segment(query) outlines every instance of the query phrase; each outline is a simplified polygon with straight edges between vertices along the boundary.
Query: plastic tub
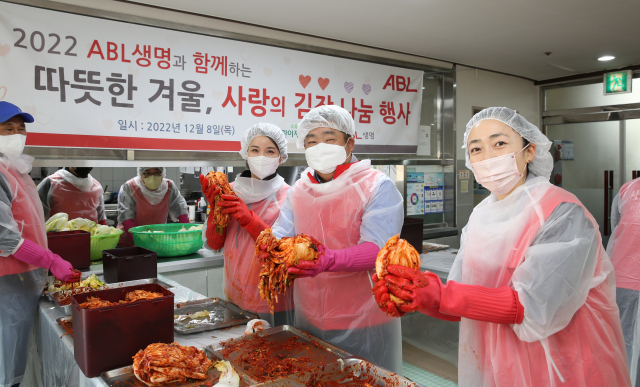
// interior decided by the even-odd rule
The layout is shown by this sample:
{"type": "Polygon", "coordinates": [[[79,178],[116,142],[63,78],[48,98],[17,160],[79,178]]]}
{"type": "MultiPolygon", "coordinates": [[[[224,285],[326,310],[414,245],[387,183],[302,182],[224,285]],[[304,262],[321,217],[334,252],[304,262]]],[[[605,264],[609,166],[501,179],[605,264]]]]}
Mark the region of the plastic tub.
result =
{"type": "Polygon", "coordinates": [[[173,323],[174,294],[156,283],[77,294],[72,296],[74,343],[74,357],[79,367],[88,378],[97,377],[103,372],[132,364],[132,357],[140,350],[153,343],[172,343],[174,338],[173,323]],[[80,304],[86,301],[88,297],[95,297],[114,302],[124,299],[127,292],[138,289],[162,293],[164,297],[94,309],[81,309],[80,304]]]}
{"type": "Polygon", "coordinates": [[[109,283],[130,281],[157,277],[157,253],[140,247],[132,247],[128,248],[121,248],[102,251],[104,278],[105,282],[109,283]]]}
{"type": "Polygon", "coordinates": [[[101,235],[91,237],[91,261],[102,259],[102,251],[105,250],[114,249],[117,245],[119,241],[120,237],[123,232],[122,230],[118,230],[119,232],[115,234],[101,235]]]}
{"type": "Polygon", "coordinates": [[[405,240],[414,247],[419,254],[422,254],[423,228],[423,219],[406,217],[405,216],[404,221],[400,234],[400,238],[405,240]]]}
{"type": "Polygon", "coordinates": [[[128,230],[132,235],[136,246],[145,248],[150,250],[156,252],[158,257],[169,257],[193,254],[203,247],[202,230],[185,231],[179,232],[180,229],[196,226],[193,224],[185,224],[177,223],[175,224],[170,224],[150,225],[134,227],[128,230]]]}
{"type": "Polygon", "coordinates": [[[82,269],[90,267],[91,237],[90,233],[82,230],[71,231],[51,232],[47,233],[48,244],[49,250],[71,263],[74,269],[82,269]]]}

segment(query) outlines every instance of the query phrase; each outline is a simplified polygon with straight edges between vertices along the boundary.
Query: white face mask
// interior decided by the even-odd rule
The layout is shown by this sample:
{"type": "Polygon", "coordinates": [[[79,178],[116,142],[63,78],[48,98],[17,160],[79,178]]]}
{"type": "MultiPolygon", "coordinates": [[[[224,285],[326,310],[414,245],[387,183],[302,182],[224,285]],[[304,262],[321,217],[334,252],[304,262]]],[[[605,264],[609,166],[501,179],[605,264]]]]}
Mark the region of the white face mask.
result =
{"type": "Polygon", "coordinates": [[[335,171],[337,167],[345,162],[347,158],[346,147],[348,143],[343,146],[321,143],[312,147],[306,148],[305,153],[306,161],[310,167],[320,173],[328,174],[335,171]]]}
{"type": "Polygon", "coordinates": [[[275,173],[279,165],[279,157],[273,158],[265,156],[256,156],[254,157],[248,157],[247,162],[249,166],[251,172],[261,180],[275,173]]]}
{"type": "Polygon", "coordinates": [[[23,153],[24,147],[26,143],[27,136],[19,134],[13,134],[15,135],[0,136],[0,152],[8,156],[17,156],[23,153]]]}
{"type": "Polygon", "coordinates": [[[528,145],[516,154],[512,153],[470,164],[476,178],[480,184],[496,195],[504,195],[511,191],[523,176],[524,168],[521,173],[517,168],[516,156],[526,149],[528,145]]]}

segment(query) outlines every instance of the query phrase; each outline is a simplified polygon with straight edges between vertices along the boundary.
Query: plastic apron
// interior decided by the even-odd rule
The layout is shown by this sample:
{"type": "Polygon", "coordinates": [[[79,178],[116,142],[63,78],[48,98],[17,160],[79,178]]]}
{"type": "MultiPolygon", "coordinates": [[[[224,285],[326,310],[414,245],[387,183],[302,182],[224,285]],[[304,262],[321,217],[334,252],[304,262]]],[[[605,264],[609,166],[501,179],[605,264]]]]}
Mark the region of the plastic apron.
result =
{"type": "MultiPolygon", "coordinates": [[[[224,247],[224,292],[228,300],[245,310],[251,311],[259,314],[261,318],[269,322],[272,326],[283,325],[285,321],[275,321],[267,301],[260,299],[259,290],[259,275],[262,266],[259,260],[254,259],[254,250],[255,242],[251,235],[231,216],[227,226],[224,247]]],[[[280,209],[287,196],[289,185],[285,183],[283,178],[278,175],[270,182],[260,182],[255,179],[258,184],[265,183],[273,183],[275,191],[264,199],[251,203],[239,193],[235,192],[246,202],[248,208],[258,215],[266,224],[272,225],[279,216],[280,209]]],[[[293,311],[293,292],[289,291],[286,295],[278,295],[278,301],[275,306],[274,313],[293,311]]],[[[252,178],[236,178],[236,182],[230,184],[236,190],[238,182],[243,182],[252,178]]],[[[286,317],[287,323],[293,324],[293,313],[286,317]]]]}
{"type": "Polygon", "coordinates": [[[607,252],[610,256],[615,270],[617,291],[617,303],[620,310],[620,314],[629,364],[632,386],[640,385],[637,380],[640,367],[640,330],[638,314],[640,310],[638,306],[640,295],[640,179],[635,179],[622,186],[619,193],[620,212],[621,216],[620,221],[613,231],[607,247],[607,252]]]}
{"type": "MultiPolygon", "coordinates": [[[[357,272],[324,272],[314,278],[302,278],[295,281],[294,297],[296,326],[351,353],[362,357],[394,372],[401,373],[402,365],[400,320],[389,317],[379,309],[373,297],[369,271],[357,272]]],[[[307,175],[312,169],[305,170],[301,177],[291,189],[289,196],[293,208],[295,232],[311,235],[331,249],[337,250],[357,245],[360,239],[360,228],[367,204],[374,194],[375,183],[383,172],[372,169],[367,159],[354,164],[335,179],[323,184],[313,184],[307,175]]]]}
{"type": "MultiPolygon", "coordinates": [[[[16,259],[12,256],[0,258],[0,387],[10,386],[20,382],[24,373],[27,358],[29,333],[36,316],[38,299],[46,281],[46,270],[25,263],[16,259]]],[[[47,249],[47,243],[43,211],[35,185],[28,174],[22,174],[6,163],[6,159],[1,159],[0,164],[0,171],[7,179],[12,196],[11,213],[24,239],[28,239],[47,249]]],[[[3,219],[9,214],[0,214],[3,219]]]]}
{"type": "Polygon", "coordinates": [[[97,223],[98,219],[97,208],[99,207],[103,193],[103,189],[97,180],[93,178],[93,184],[91,188],[88,192],[81,191],[72,184],[63,179],[61,176],[56,173],[48,177],[51,181],[52,199],[50,217],[60,212],[69,214],[69,219],[82,218],[88,219],[97,223]]]}
{"type": "MultiPolygon", "coordinates": [[[[134,221],[137,226],[160,224],[165,224],[169,214],[169,205],[171,193],[171,186],[172,182],[168,180],[169,188],[161,202],[156,205],[151,205],[142,192],[142,191],[134,179],[129,180],[125,184],[129,185],[131,193],[136,204],[135,209],[135,216],[134,221]]],[[[121,246],[128,247],[133,246],[133,240],[128,232],[124,232],[121,236],[119,243],[121,246]]],[[[118,228],[123,229],[122,225],[118,224],[118,228]]]]}
{"type": "MultiPolygon", "coordinates": [[[[585,301],[563,329],[540,340],[529,342],[521,340],[514,330],[518,326],[484,322],[461,318],[459,353],[459,385],[467,386],[628,386],[629,382],[620,324],[614,291],[615,282],[611,265],[601,243],[600,235],[597,231],[597,261],[589,274],[586,268],[583,277],[589,290],[585,301]],[[559,374],[565,380],[562,384],[559,374]]],[[[466,240],[462,247],[462,283],[490,287],[513,286],[512,275],[525,260],[526,255],[542,226],[557,206],[563,202],[581,204],[575,196],[550,184],[546,179],[539,177],[529,180],[506,198],[500,201],[486,199],[475,208],[466,227],[466,240]]],[[[537,267],[538,272],[524,273],[532,281],[544,273],[545,267],[537,267]]],[[[527,309],[532,308],[530,314],[537,314],[536,305],[525,306],[525,324],[527,317],[527,309]]],[[[550,300],[539,299],[543,311],[546,302],[553,302],[553,294],[549,294],[550,300]]],[[[587,217],[597,230],[597,223],[585,209],[587,217]]],[[[518,275],[522,280],[523,274],[521,270],[518,275]]],[[[548,269],[545,275],[552,276],[548,269]]]]}

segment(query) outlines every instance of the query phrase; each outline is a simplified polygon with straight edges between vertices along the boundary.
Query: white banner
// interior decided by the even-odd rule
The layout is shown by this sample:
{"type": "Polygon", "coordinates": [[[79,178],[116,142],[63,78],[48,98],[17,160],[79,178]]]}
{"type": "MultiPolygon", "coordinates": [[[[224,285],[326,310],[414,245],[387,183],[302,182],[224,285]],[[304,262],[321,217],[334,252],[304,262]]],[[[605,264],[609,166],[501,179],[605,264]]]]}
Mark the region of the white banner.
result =
{"type": "Polygon", "coordinates": [[[16,104],[35,117],[36,123],[29,125],[27,145],[96,148],[176,150],[237,151],[242,133],[257,122],[268,122],[278,125],[289,139],[289,151],[295,151],[296,127],[303,115],[313,107],[331,104],[340,105],[351,112],[356,122],[358,152],[387,153],[415,153],[422,98],[422,71],[411,70],[346,59],[90,17],[2,2],[0,9],[0,99],[16,104]]]}

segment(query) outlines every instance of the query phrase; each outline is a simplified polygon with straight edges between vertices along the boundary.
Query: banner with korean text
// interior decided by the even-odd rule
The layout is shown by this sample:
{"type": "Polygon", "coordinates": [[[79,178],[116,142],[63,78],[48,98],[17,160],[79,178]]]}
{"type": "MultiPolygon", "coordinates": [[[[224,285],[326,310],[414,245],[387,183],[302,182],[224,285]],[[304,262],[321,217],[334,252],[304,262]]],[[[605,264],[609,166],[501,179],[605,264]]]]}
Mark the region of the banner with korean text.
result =
{"type": "Polygon", "coordinates": [[[356,124],[356,151],[371,153],[415,153],[422,100],[422,71],[401,68],[195,34],[49,10],[0,1],[0,99],[17,105],[34,116],[37,122],[28,126],[28,146],[162,150],[237,151],[243,132],[257,122],[268,122],[279,126],[287,136],[290,151],[295,151],[296,127],[302,116],[313,107],[332,104],[341,106],[351,112],[356,124]]]}

